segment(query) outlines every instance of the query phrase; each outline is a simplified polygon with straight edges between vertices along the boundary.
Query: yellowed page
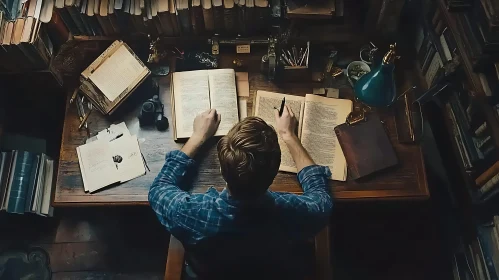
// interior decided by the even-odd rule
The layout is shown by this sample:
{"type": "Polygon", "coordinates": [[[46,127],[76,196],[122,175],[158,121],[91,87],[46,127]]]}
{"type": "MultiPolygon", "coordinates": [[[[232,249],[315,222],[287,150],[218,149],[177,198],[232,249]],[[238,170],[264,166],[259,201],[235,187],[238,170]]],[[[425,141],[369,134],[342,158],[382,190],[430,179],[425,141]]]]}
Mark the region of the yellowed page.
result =
{"type": "Polygon", "coordinates": [[[113,157],[108,141],[97,140],[78,147],[77,150],[84,185],[86,191],[93,192],[114,183],[119,182],[118,171],[113,161],[113,157]]]}
{"type": "Polygon", "coordinates": [[[308,94],[305,96],[305,106],[303,116],[302,133],[301,142],[316,164],[327,166],[331,169],[333,180],[346,181],[346,161],[334,131],[334,127],[345,122],[346,118],[351,111],[353,105],[351,100],[343,99],[335,99],[308,94]]]}
{"type": "Polygon", "coordinates": [[[125,182],[141,176],[146,173],[136,134],[132,136],[124,136],[111,141],[109,145],[113,153],[113,157],[119,156],[119,158],[113,159],[118,171],[119,177],[120,182],[125,182]]]}
{"type": "Polygon", "coordinates": [[[233,126],[239,122],[239,118],[237,96],[235,77],[235,71],[232,69],[217,69],[208,71],[209,79],[210,108],[215,109],[221,114],[221,122],[215,136],[221,136],[226,135],[233,126]]]}
{"type": "Polygon", "coordinates": [[[101,64],[89,77],[90,79],[108,99],[112,102],[132,84],[143,72],[144,68],[133,54],[131,54],[125,46],[121,45],[115,53],[114,53],[101,64]]]}
{"type": "MultiPolygon", "coordinates": [[[[286,99],[285,103],[291,108],[296,117],[299,122],[298,132],[298,136],[300,136],[303,109],[304,105],[304,97],[283,94],[264,91],[257,91],[257,95],[255,105],[255,115],[261,118],[271,125],[275,127],[275,122],[274,107],[279,109],[284,96],[286,99]]],[[[279,170],[296,173],[297,169],[293,159],[285,143],[279,135],[279,143],[281,150],[281,164],[279,170]]]]}
{"type": "Polygon", "coordinates": [[[198,70],[200,71],[178,72],[174,73],[173,76],[175,118],[176,138],[188,138],[192,135],[193,129],[193,121],[197,115],[209,109],[210,109],[210,94],[208,78],[208,72],[205,70],[198,70]]]}

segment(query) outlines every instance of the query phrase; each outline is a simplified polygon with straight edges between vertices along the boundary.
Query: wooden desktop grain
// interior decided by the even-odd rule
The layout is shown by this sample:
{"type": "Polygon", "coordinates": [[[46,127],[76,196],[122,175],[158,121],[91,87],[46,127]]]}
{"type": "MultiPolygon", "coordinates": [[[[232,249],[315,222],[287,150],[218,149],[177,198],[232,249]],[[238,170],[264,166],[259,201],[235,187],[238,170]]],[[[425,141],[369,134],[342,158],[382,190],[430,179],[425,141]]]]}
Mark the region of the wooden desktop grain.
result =
{"type": "MultiPolygon", "coordinates": [[[[68,103],[66,109],[56,187],[53,206],[102,205],[115,204],[147,204],[148,190],[153,180],[163,166],[166,153],[172,150],[181,148],[182,144],[173,142],[172,129],[165,132],[159,132],[154,127],[148,128],[140,128],[136,117],[140,106],[126,113],[123,118],[132,134],[137,134],[141,150],[150,169],[146,175],[116,186],[111,186],[93,194],[89,194],[84,192],[76,151],[76,147],[83,144],[87,136],[85,130],[78,130],[79,122],[75,106],[68,103]]],[[[375,175],[362,181],[349,180],[345,182],[329,181],[335,200],[402,200],[425,199],[429,197],[421,147],[417,145],[406,145],[397,143],[395,123],[392,112],[380,112],[381,119],[385,122],[389,136],[395,148],[400,164],[395,167],[375,175]]],[[[197,172],[192,172],[193,192],[205,192],[209,186],[213,186],[220,190],[226,185],[219,172],[219,166],[215,147],[217,139],[212,139],[201,153],[197,159],[199,166],[197,172]]],[[[298,95],[304,95],[312,92],[312,83],[293,83],[279,84],[267,81],[264,76],[255,72],[250,72],[249,76],[250,90],[250,96],[248,100],[248,114],[252,116],[253,108],[253,103],[257,90],[265,90],[298,95]]],[[[294,174],[279,172],[270,190],[297,193],[302,192],[294,174]]],[[[89,119],[89,127],[92,134],[108,127],[112,122],[98,113],[93,113],[89,119]]],[[[167,78],[161,78],[160,83],[160,95],[165,107],[165,115],[171,121],[171,107],[167,78]]],[[[346,89],[340,91],[340,97],[347,98],[352,98],[352,90],[346,89]]]]}

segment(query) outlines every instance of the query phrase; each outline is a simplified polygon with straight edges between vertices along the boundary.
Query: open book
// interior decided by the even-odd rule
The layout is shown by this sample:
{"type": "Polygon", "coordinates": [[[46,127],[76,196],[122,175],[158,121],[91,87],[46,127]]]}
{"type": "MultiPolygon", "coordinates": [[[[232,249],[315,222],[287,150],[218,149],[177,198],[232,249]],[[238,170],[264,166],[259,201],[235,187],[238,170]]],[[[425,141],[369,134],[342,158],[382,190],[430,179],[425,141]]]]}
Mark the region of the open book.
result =
{"type": "Polygon", "coordinates": [[[182,138],[189,138],[193,131],[193,122],[195,117],[199,114],[211,108],[216,109],[221,115],[221,122],[215,136],[221,136],[226,135],[231,128],[239,121],[239,117],[236,86],[235,79],[235,73],[233,69],[217,69],[213,70],[204,70],[181,72],[173,73],[171,85],[172,109],[174,136],[175,140],[182,138]]]}
{"type": "Polygon", "coordinates": [[[125,182],[146,174],[144,164],[136,136],[124,135],[113,139],[99,139],[81,146],[77,147],[77,153],[85,191],[90,192],[94,192],[109,185],[120,182],[125,182]]]}
{"type": "MultiPolygon", "coordinates": [[[[316,164],[327,166],[331,169],[333,180],[346,181],[347,169],[346,161],[335,134],[334,127],[345,122],[347,116],[352,110],[353,104],[351,100],[341,99],[334,99],[308,94],[304,97],[262,91],[258,91],[257,94],[255,108],[255,115],[261,118],[271,125],[275,126],[274,112],[274,107],[279,108],[283,98],[286,97],[286,103],[292,110],[299,123],[297,134],[301,142],[316,164]]],[[[297,168],[285,143],[279,136],[279,142],[281,150],[281,164],[279,170],[290,172],[297,172],[297,168]]]]}

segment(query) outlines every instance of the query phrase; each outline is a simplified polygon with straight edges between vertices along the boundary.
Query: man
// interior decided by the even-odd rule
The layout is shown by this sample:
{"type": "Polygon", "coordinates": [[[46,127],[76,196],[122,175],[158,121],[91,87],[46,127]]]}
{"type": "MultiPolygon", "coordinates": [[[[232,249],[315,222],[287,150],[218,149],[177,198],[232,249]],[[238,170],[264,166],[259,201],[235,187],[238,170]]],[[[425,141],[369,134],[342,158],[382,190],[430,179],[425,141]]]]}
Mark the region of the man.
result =
{"type": "Polygon", "coordinates": [[[263,233],[273,237],[303,240],[312,237],[327,224],[332,208],[332,202],[327,185],[331,172],[327,167],[315,165],[313,161],[294,132],[298,124],[293,113],[286,105],[281,116],[275,110],[276,128],[289,150],[298,170],[297,178],[304,191],[302,195],[273,192],[268,190],[278,172],[281,156],[277,134],[273,128],[257,117],[249,117],[234,126],[226,136],[222,137],[217,146],[222,175],[228,186],[220,193],[212,187],[206,193],[192,194],[179,187],[188,176],[188,172],[195,163],[194,158],[201,147],[216,132],[222,116],[212,109],[203,113],[195,118],[193,126],[193,134],[181,150],[169,152],[164,166],[150,188],[149,202],[162,224],[185,245],[194,245],[207,239],[218,236],[236,236],[250,232],[256,235],[263,233]]]}

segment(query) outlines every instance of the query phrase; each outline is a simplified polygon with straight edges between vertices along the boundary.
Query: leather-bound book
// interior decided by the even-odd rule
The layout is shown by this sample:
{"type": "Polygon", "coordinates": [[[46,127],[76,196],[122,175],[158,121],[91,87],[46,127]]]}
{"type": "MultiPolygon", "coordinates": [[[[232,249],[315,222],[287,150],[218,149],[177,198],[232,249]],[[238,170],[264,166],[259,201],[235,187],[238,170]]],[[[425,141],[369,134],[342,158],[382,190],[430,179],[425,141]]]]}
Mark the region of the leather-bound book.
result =
{"type": "Polygon", "coordinates": [[[191,26],[192,25],[190,16],[189,5],[189,1],[187,0],[176,0],[176,4],[178,19],[180,29],[182,34],[184,35],[188,35],[192,33],[191,26]]]}
{"type": "Polygon", "coordinates": [[[234,0],[224,0],[224,21],[226,34],[234,35],[237,34],[238,30],[238,19],[237,10],[235,5],[234,0]]]}
{"type": "Polygon", "coordinates": [[[357,124],[350,125],[346,123],[336,126],[334,130],[337,136],[338,141],[341,147],[347,163],[349,177],[353,179],[358,179],[376,172],[396,165],[398,160],[392,145],[378,115],[373,113],[367,115],[367,121],[362,121],[357,124]]]}
{"type": "Polygon", "coordinates": [[[255,19],[253,24],[255,25],[256,32],[258,32],[264,30],[268,28],[268,24],[270,17],[270,9],[268,3],[268,1],[264,0],[255,0],[255,15],[256,13],[255,19]]]}
{"type": "Polygon", "coordinates": [[[246,0],[245,4],[244,15],[244,19],[245,23],[244,25],[246,33],[246,35],[253,35],[255,32],[255,22],[256,18],[255,7],[255,1],[253,0],[246,0]]]}
{"type": "Polygon", "coordinates": [[[214,23],[212,5],[211,0],[201,0],[201,5],[203,9],[203,17],[204,21],[205,29],[207,32],[212,33],[214,30],[214,23]]]}
{"type": "Polygon", "coordinates": [[[201,5],[201,0],[192,0],[191,9],[191,14],[192,28],[193,32],[195,35],[199,35],[205,33],[205,25],[204,20],[203,9],[201,5]]]}
{"type": "Polygon", "coordinates": [[[223,1],[221,0],[212,0],[213,17],[214,21],[214,29],[215,33],[220,34],[224,32],[225,31],[224,14],[224,8],[223,1]]]}
{"type": "Polygon", "coordinates": [[[236,0],[235,3],[237,7],[237,17],[238,29],[238,33],[245,36],[248,32],[247,33],[246,18],[246,1],[244,0],[240,0],[238,1],[236,0]]]}

